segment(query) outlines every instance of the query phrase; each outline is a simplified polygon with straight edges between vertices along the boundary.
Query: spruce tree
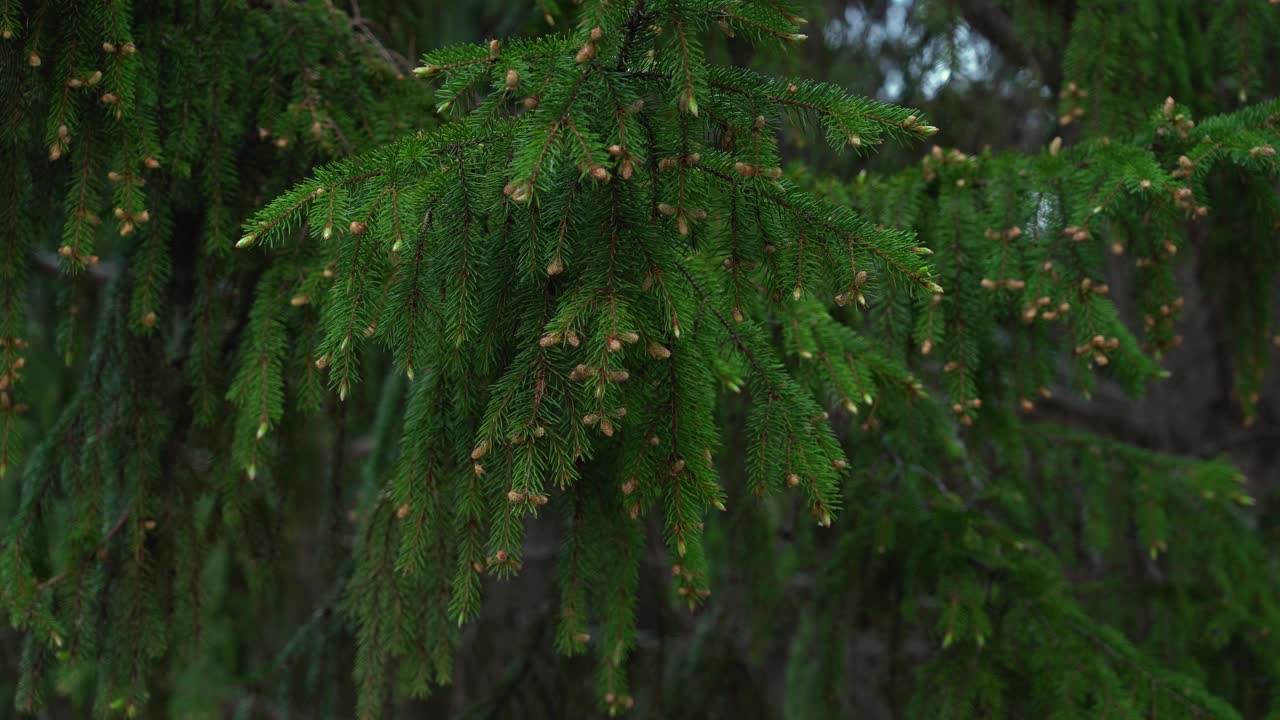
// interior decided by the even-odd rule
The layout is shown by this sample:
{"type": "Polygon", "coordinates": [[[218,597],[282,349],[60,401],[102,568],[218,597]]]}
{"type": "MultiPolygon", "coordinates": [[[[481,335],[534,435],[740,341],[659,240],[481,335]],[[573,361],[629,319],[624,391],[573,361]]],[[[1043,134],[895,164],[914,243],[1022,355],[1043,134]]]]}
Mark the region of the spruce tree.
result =
{"type": "Polygon", "coordinates": [[[1238,469],[1220,458],[1170,455],[1053,417],[1058,393],[1141,392],[1167,375],[1159,363],[1180,342],[1178,262],[1190,252],[1221,262],[1221,291],[1232,297],[1236,394],[1243,421],[1256,419],[1273,330],[1280,106],[1259,63],[1276,52],[1276,12],[1266,1],[1228,3],[1205,19],[1193,3],[1081,3],[1074,16],[1060,101],[1065,134],[1034,153],[946,150],[921,143],[938,131],[922,114],[821,83],[707,61],[718,42],[783,52],[806,40],[800,10],[778,0],[586,0],[570,11],[545,6],[559,32],[430,50],[413,71],[326,4],[93,4],[71,1],[0,4],[7,150],[0,327],[0,461],[8,494],[0,552],[0,599],[23,646],[13,688],[20,713],[53,704],[109,716],[402,716],[460,676],[472,686],[475,715],[776,716],[724,674],[738,656],[782,664],[785,717],[853,716],[851,637],[874,638],[886,703],[895,717],[1257,717],[1276,711],[1278,568],[1238,469]],[[1147,96],[1150,77],[1178,73],[1097,47],[1183,22],[1214,28],[1206,48],[1234,48],[1235,105],[1147,96]],[[917,167],[845,180],[782,170],[785,145],[816,141],[856,156],[890,142],[926,151],[917,167]],[[688,639],[655,669],[646,666],[641,608],[659,566],[658,618],[678,607],[688,639]],[[518,602],[536,620],[518,645],[484,612],[486,598],[535,572],[554,577],[518,602]],[[510,670],[468,679],[457,653],[492,642],[510,670]],[[585,704],[577,675],[592,674],[585,704]]]}

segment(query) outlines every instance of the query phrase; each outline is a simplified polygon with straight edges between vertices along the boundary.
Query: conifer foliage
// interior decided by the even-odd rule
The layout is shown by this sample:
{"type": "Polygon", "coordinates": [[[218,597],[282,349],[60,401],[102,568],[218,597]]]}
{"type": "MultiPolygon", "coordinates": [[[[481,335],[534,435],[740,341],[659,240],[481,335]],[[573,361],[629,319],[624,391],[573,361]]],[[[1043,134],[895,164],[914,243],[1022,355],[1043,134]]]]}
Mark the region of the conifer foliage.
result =
{"type": "MultiPolygon", "coordinates": [[[[632,706],[624,666],[635,637],[635,600],[643,531],[639,518],[660,516],[678,597],[692,608],[710,595],[703,531],[709,513],[726,506],[714,463],[720,431],[711,409],[726,391],[750,395],[748,481],[758,496],[790,488],[802,494],[816,523],[831,525],[848,463],[818,398],[784,366],[767,329],[775,306],[835,297],[864,305],[871,288],[895,286],[906,295],[941,291],[911,234],[874,226],[850,210],[798,190],[782,178],[775,137],[783,120],[800,119],[821,129],[833,146],[859,148],[936,132],[916,112],[849,95],[834,86],[762,77],[743,69],[710,66],[703,58],[701,35],[716,22],[763,44],[802,41],[797,18],[768,3],[597,3],[581,6],[579,28],[570,35],[454,47],[426,54],[415,74],[437,82],[438,111],[459,116],[442,128],[327,167],[265,208],[248,224],[240,248],[292,247],[305,232],[311,249],[281,273],[289,281],[259,288],[247,346],[230,394],[238,409],[235,460],[251,475],[260,472],[263,447],[285,412],[279,316],[304,302],[321,318],[316,362],[341,398],[357,391],[364,346],[383,345],[410,381],[397,462],[365,512],[350,601],[362,646],[355,667],[363,714],[374,713],[391,656],[402,657],[407,691],[420,694],[449,677],[454,628],[478,614],[483,575],[508,576],[521,569],[525,517],[559,511],[565,526],[557,648],[571,654],[592,650],[600,656],[599,693],[610,713],[632,706]],[[411,597],[430,597],[425,613],[407,614],[399,608],[411,597]]],[[[805,320],[852,350],[854,341],[830,316],[812,312],[805,320]]]]}
{"type": "MultiPolygon", "coordinates": [[[[325,3],[0,2],[0,147],[0,489],[0,603],[23,646],[14,694],[23,714],[58,701],[100,717],[255,715],[258,692],[278,684],[285,711],[377,718],[454,680],[457,652],[496,585],[528,571],[526,532],[554,527],[554,669],[594,667],[592,711],[654,716],[664,698],[635,677],[642,578],[660,544],[669,603],[697,620],[697,646],[663,666],[688,717],[717,716],[716,694],[689,686],[720,671],[709,648],[739,642],[784,658],[786,717],[852,716],[847,647],[854,636],[883,639],[887,703],[896,717],[1240,717],[1279,711],[1280,568],[1259,535],[1239,471],[1219,459],[1165,455],[1050,421],[1051,388],[1089,395],[1113,384],[1134,396],[1165,376],[1160,357],[1180,342],[1177,261],[1191,250],[1220,260],[1215,281],[1238,301],[1235,390],[1244,420],[1255,418],[1269,353],[1280,219],[1280,104],[1273,99],[1207,118],[1172,98],[1138,117],[1120,111],[1128,75],[1077,48],[1068,52],[1063,125],[1096,119],[1099,135],[1029,155],[932,149],[915,169],[848,182],[782,171],[781,144],[818,137],[834,152],[863,153],[890,141],[913,147],[938,132],[920,113],[801,78],[785,79],[707,61],[713,35],[783,51],[806,39],[798,10],[782,0],[582,0],[565,31],[430,50],[412,73],[325,3]],[[293,593],[292,562],[319,564],[326,587],[293,593]],[[1142,638],[1129,631],[1136,616],[1179,631],[1142,638]],[[748,607],[717,605],[723,587],[748,607]]],[[[1107,3],[1093,1],[1077,18],[1080,33],[1108,31],[1107,3]]],[[[1240,101],[1266,93],[1259,74],[1245,74],[1240,101]]],[[[1269,49],[1241,47],[1242,67],[1269,49]]]]}

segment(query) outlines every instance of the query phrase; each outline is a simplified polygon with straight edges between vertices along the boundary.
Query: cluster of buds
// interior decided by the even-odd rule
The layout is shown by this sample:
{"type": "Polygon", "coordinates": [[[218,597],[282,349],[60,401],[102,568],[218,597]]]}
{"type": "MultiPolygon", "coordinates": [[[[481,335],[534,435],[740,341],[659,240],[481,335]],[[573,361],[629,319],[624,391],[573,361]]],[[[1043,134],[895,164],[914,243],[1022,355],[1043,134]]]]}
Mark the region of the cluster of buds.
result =
{"type": "Polygon", "coordinates": [[[929,137],[935,135],[938,131],[938,127],[927,124],[920,118],[915,115],[909,115],[902,124],[902,129],[916,133],[924,137],[929,137]]]}
{"type": "Polygon", "coordinates": [[[867,307],[866,299],[862,291],[868,280],[868,273],[864,270],[859,270],[854,275],[850,289],[835,295],[834,302],[841,307],[849,305],[852,301],[863,307],[867,307]]]}
{"type": "Polygon", "coordinates": [[[833,518],[832,514],[821,500],[815,502],[811,510],[811,514],[815,519],[820,527],[830,528],[833,518]]]}
{"type": "MultiPolygon", "coordinates": [[[[529,201],[532,196],[533,190],[532,182],[527,180],[518,184],[508,183],[504,186],[503,193],[514,202],[521,204],[529,201]]],[[[553,275],[559,272],[552,273],[549,268],[548,274],[553,275]]]]}
{"type": "Polygon", "coordinates": [[[602,29],[598,26],[591,29],[588,35],[588,39],[576,54],[575,59],[576,63],[585,63],[590,61],[596,56],[598,44],[602,41],[604,33],[602,29]]]}
{"type": "Polygon", "coordinates": [[[634,174],[635,168],[635,157],[630,153],[620,144],[613,144],[608,149],[609,155],[620,160],[619,173],[623,180],[630,180],[634,174]]]}
{"type": "MultiPolygon", "coordinates": [[[[1035,404],[1033,400],[1028,397],[1023,396],[1018,399],[1019,406],[1022,411],[1027,413],[1032,412],[1035,408],[1035,404]]],[[[1040,387],[1037,391],[1041,398],[1048,399],[1052,397],[1052,391],[1046,387],[1040,387]]]]}
{"type": "Polygon", "coordinates": [[[676,591],[679,596],[686,598],[691,608],[700,600],[704,600],[709,597],[711,593],[710,589],[703,587],[699,587],[693,583],[692,578],[686,578],[682,575],[676,577],[680,578],[681,584],[677,586],[676,591]]]}
{"type": "MultiPolygon", "coordinates": [[[[9,338],[0,337],[0,349],[5,349],[4,355],[10,359],[7,365],[0,374],[0,391],[6,390],[18,380],[20,370],[25,366],[25,358],[16,354],[15,350],[26,350],[29,346],[29,342],[19,337],[9,338]]],[[[7,410],[12,408],[8,395],[0,394],[0,410],[7,410]]]]}
{"type": "Polygon", "coordinates": [[[1103,296],[1109,295],[1110,288],[1108,284],[1104,283],[1095,283],[1091,278],[1084,278],[1080,283],[1080,291],[1082,296],[1086,296],[1092,293],[1103,296]]]}
{"type": "Polygon", "coordinates": [[[772,180],[777,180],[781,179],[783,173],[781,167],[764,168],[741,162],[736,162],[733,169],[744,178],[752,178],[757,176],[772,180]]]}
{"type": "Polygon", "coordinates": [[[70,245],[64,245],[58,248],[58,255],[62,258],[77,264],[88,265],[97,265],[101,259],[96,255],[84,255],[70,245]]]}
{"type": "Polygon", "coordinates": [[[74,89],[85,87],[92,87],[101,82],[103,75],[101,71],[96,70],[91,72],[87,72],[79,76],[75,76],[68,78],[65,82],[66,87],[74,89]]]}
{"type": "Polygon", "coordinates": [[[1064,227],[1061,233],[1064,237],[1068,238],[1074,242],[1082,242],[1090,238],[1090,234],[1087,228],[1072,225],[1064,227]]]}
{"type": "Polygon", "coordinates": [[[959,417],[961,423],[966,426],[971,426],[973,423],[973,411],[979,410],[982,406],[983,402],[980,398],[974,398],[961,402],[954,403],[951,407],[952,412],[959,417]]]}
{"type": "MultiPolygon", "coordinates": [[[[658,166],[659,170],[669,170],[682,167],[685,168],[693,167],[699,164],[701,158],[699,152],[694,152],[686,155],[663,158],[659,161],[658,166]]],[[[612,147],[609,152],[613,153],[612,147]]]]}
{"type": "Polygon", "coordinates": [[[1004,288],[1015,290],[1020,290],[1024,289],[1026,284],[1024,280],[1016,279],[1007,279],[995,280],[983,277],[980,281],[981,287],[988,290],[996,290],[1004,288]]]}
{"type": "Polygon", "coordinates": [[[604,382],[618,383],[627,381],[629,378],[629,373],[625,370],[608,370],[604,368],[598,368],[583,364],[578,364],[570,374],[569,379],[574,382],[584,382],[594,378],[598,378],[604,382]]]}
{"type": "Polygon", "coordinates": [[[989,228],[984,231],[984,236],[989,239],[994,240],[1010,241],[1015,240],[1021,237],[1023,232],[1019,226],[1014,226],[1002,231],[989,228]]]}
{"type": "Polygon", "coordinates": [[[659,203],[657,208],[660,213],[666,216],[675,218],[677,229],[680,235],[684,236],[688,235],[690,228],[689,220],[700,221],[707,220],[708,214],[705,210],[697,209],[691,210],[681,207],[676,207],[666,203],[659,203]]]}
{"type": "Polygon", "coordinates": [[[133,41],[127,41],[119,45],[113,43],[108,41],[103,43],[102,48],[105,53],[110,54],[118,54],[123,57],[128,57],[136,53],[137,49],[133,41]]]}
{"type": "Polygon", "coordinates": [[[607,692],[604,696],[604,701],[611,717],[616,716],[619,712],[629,710],[634,707],[635,702],[633,697],[628,694],[619,695],[612,692],[607,692]]]}
{"type": "Polygon", "coordinates": [[[922,266],[912,273],[912,277],[922,284],[924,288],[933,293],[935,297],[940,297],[943,291],[943,287],[929,278],[932,271],[928,266],[922,266]]]}
{"type": "Polygon", "coordinates": [[[149,212],[145,209],[138,212],[134,212],[120,207],[116,207],[113,212],[114,217],[121,222],[119,233],[122,236],[129,236],[135,229],[135,225],[139,225],[147,223],[150,219],[149,212]]]}
{"type": "MultiPolygon", "coordinates": [[[[10,393],[6,391],[5,384],[8,380],[10,372],[15,380],[18,376],[16,369],[21,368],[25,363],[22,358],[18,358],[13,365],[13,369],[0,375],[0,413],[24,414],[30,410],[30,406],[25,403],[18,403],[14,402],[10,393]]],[[[0,465],[0,477],[3,477],[4,471],[3,465],[0,465]]]]}
{"type": "Polygon", "coordinates": [[[1057,319],[1071,310],[1071,305],[1067,302],[1058,303],[1056,307],[1051,307],[1054,301],[1048,296],[1039,296],[1034,303],[1023,308],[1022,318],[1025,323],[1032,323],[1038,316],[1044,320],[1051,321],[1057,319]]]}
{"type": "Polygon", "coordinates": [[[626,415],[627,411],[625,407],[619,407],[605,411],[602,413],[590,413],[583,416],[582,423],[586,426],[590,427],[598,425],[602,433],[607,437],[612,437],[615,431],[615,427],[613,421],[622,419],[626,415]]]}
{"type": "Polygon", "coordinates": [[[1105,338],[1101,335],[1095,335],[1090,341],[1073,349],[1076,355],[1081,356],[1092,353],[1092,361],[1099,366],[1105,366],[1110,363],[1106,353],[1119,348],[1120,343],[1117,337],[1105,338]]]}
{"type": "Polygon", "coordinates": [[[1209,209],[1205,206],[1199,206],[1195,201],[1194,194],[1191,188],[1187,187],[1179,187],[1172,192],[1173,201],[1176,208],[1192,211],[1196,217],[1206,217],[1209,209]]]}
{"type": "MultiPolygon", "coordinates": [[[[282,149],[287,147],[290,143],[289,138],[281,134],[272,141],[275,147],[282,149]]],[[[271,139],[273,132],[270,128],[262,127],[258,127],[258,136],[259,140],[264,141],[271,139]]]]}
{"type": "Polygon", "coordinates": [[[1167,124],[1157,127],[1156,134],[1162,136],[1169,132],[1170,126],[1183,140],[1187,137],[1190,131],[1196,125],[1186,114],[1177,112],[1175,100],[1171,97],[1167,97],[1162,107],[1162,114],[1167,124]]]}
{"type": "MultiPolygon", "coordinates": [[[[931,182],[938,177],[941,167],[945,165],[956,165],[971,164],[976,162],[976,158],[956,149],[945,151],[938,145],[933,145],[929,153],[921,159],[923,177],[927,182],[931,182]]],[[[962,178],[956,182],[958,187],[962,187],[966,184],[962,178]]]]}
{"type": "Polygon", "coordinates": [[[620,351],[624,342],[627,344],[635,344],[639,339],[638,334],[633,332],[624,332],[616,335],[612,335],[606,338],[606,348],[608,352],[612,353],[620,351]]]}
{"type": "Polygon", "coordinates": [[[1079,103],[1088,96],[1089,92],[1072,81],[1067,84],[1059,93],[1059,97],[1066,106],[1066,112],[1059,117],[1059,124],[1064,126],[1084,116],[1085,110],[1079,103]]]}
{"type": "Polygon", "coordinates": [[[1170,303],[1162,303],[1157,309],[1158,316],[1149,313],[1144,315],[1143,321],[1145,326],[1150,329],[1154,329],[1158,324],[1170,321],[1178,314],[1179,314],[1184,306],[1184,298],[1179,296],[1170,303]]]}
{"type": "Polygon", "coordinates": [[[580,339],[576,332],[573,328],[568,328],[561,332],[551,332],[544,335],[540,338],[539,343],[540,347],[547,348],[553,347],[557,345],[561,342],[565,342],[570,346],[575,348],[580,345],[580,339]]]}
{"type": "Polygon", "coordinates": [[[1265,145],[1261,146],[1256,146],[1250,149],[1249,153],[1251,158],[1256,159],[1260,159],[1266,157],[1274,157],[1276,154],[1276,149],[1271,145],[1265,145]]]}
{"type": "Polygon", "coordinates": [[[507,493],[507,500],[513,504],[519,504],[527,502],[532,505],[537,506],[544,506],[550,501],[547,495],[540,493],[527,492],[513,489],[507,493]]]}
{"type": "Polygon", "coordinates": [[[1178,167],[1170,175],[1175,178],[1192,177],[1197,162],[1192,161],[1187,155],[1181,155],[1178,159],[1178,167]]]}
{"type": "Polygon", "coordinates": [[[51,144],[49,154],[49,161],[57,161],[67,149],[70,143],[70,132],[67,125],[63,124],[57,127],[55,141],[51,144]]]}

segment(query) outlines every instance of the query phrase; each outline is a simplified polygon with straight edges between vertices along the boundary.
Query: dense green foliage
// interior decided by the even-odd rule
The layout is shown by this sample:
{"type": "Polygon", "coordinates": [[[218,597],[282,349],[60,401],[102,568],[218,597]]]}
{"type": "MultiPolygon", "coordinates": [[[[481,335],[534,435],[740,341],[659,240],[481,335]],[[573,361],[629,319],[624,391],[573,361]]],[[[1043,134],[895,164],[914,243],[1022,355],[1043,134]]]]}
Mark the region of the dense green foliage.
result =
{"type": "MultiPolygon", "coordinates": [[[[1280,712],[1280,569],[1241,473],[1214,448],[1169,455],[1062,420],[1062,395],[1138,394],[1167,377],[1160,361],[1181,344],[1182,262],[1194,255],[1203,281],[1224,299],[1239,421],[1261,415],[1280,261],[1280,105],[1265,60],[1276,57],[1280,9],[1267,2],[1079,2],[1065,30],[1052,3],[955,3],[1009,14],[1025,53],[1063,55],[1056,138],[1034,152],[927,149],[941,119],[802,78],[782,79],[707,60],[747,46],[782,54],[806,40],[799,9],[778,0],[644,0],[537,6],[556,26],[546,35],[429,50],[409,79],[399,57],[326,3],[0,2],[0,98],[4,103],[0,268],[0,595],[22,655],[4,648],[18,711],[150,717],[403,716],[461,677],[476,717],[632,713],[645,717],[848,717],[866,708],[849,678],[875,664],[874,690],[892,717],[1261,717],[1280,712]],[[789,145],[859,155],[885,143],[927,151],[917,167],[844,179],[781,167],[789,145]],[[514,600],[530,627],[485,616],[486,600],[535,571],[549,580],[514,600]],[[737,667],[747,662],[781,678],[782,697],[756,701],[737,667]],[[478,673],[454,665],[468,647],[494,648],[478,673]],[[678,611],[682,639],[663,655],[663,622],[678,611]]],[[[931,24],[955,27],[949,3],[924,3],[931,24]]]]}

